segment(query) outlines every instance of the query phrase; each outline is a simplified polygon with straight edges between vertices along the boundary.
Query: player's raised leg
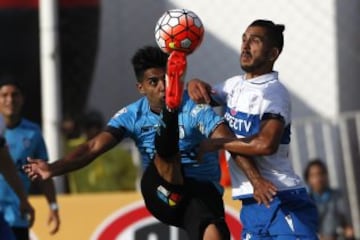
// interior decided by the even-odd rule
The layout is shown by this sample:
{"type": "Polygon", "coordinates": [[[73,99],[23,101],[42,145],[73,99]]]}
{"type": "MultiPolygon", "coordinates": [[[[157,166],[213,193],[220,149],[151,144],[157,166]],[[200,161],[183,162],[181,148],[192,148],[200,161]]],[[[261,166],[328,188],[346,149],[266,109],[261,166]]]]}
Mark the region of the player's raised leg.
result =
{"type": "Polygon", "coordinates": [[[166,86],[166,97],[165,99],[167,108],[170,110],[175,110],[179,108],[181,104],[183,92],[184,83],[184,79],[187,65],[186,53],[179,51],[173,51],[170,55],[168,59],[167,67],[166,86]]]}
{"type": "Polygon", "coordinates": [[[179,51],[173,51],[168,58],[165,88],[165,105],[162,111],[162,121],[159,127],[158,133],[155,137],[155,145],[157,156],[155,159],[155,165],[163,178],[170,183],[177,184],[183,184],[183,178],[181,170],[181,159],[179,153],[179,133],[178,114],[178,110],[181,105],[184,83],[183,79],[184,79],[187,64],[186,59],[186,54],[179,51]]]}
{"type": "Polygon", "coordinates": [[[182,173],[181,158],[179,151],[179,133],[178,114],[181,104],[183,89],[183,79],[186,67],[186,59],[184,54],[177,55],[175,52],[168,57],[167,65],[166,80],[164,81],[165,103],[162,109],[160,123],[155,138],[155,144],[156,154],[153,161],[144,173],[142,180],[142,191],[146,205],[152,214],[164,223],[183,228],[184,214],[187,202],[187,198],[184,183],[184,177],[182,173]]]}

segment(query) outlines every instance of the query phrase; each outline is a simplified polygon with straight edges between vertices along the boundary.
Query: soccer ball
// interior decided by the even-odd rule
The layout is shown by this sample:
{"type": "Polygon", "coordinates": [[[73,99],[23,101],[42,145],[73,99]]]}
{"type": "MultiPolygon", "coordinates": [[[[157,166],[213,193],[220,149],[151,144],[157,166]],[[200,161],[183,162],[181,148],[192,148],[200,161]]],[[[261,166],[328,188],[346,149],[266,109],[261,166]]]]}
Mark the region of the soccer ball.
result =
{"type": "Polygon", "coordinates": [[[155,28],[155,38],[158,45],[164,52],[169,53],[175,50],[184,52],[188,54],[192,53],[201,43],[204,35],[204,28],[202,23],[199,17],[193,12],[189,10],[183,9],[173,9],[165,12],[160,18],[157,22],[155,28]]]}

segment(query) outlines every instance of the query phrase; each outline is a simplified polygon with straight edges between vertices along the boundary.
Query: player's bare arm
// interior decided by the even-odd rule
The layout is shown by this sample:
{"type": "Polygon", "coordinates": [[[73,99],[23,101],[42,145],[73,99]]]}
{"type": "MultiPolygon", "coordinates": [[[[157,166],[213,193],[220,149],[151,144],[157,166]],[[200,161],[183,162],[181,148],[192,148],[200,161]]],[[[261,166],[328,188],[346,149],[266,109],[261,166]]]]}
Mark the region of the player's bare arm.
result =
{"type": "MultiPolygon", "coordinates": [[[[254,190],[254,197],[256,201],[260,204],[262,203],[269,207],[269,201],[272,201],[273,197],[276,193],[277,189],[271,182],[263,178],[260,173],[254,161],[249,157],[236,154],[232,154],[233,161],[235,161],[237,165],[245,174],[253,186],[254,190]]],[[[211,141],[217,138],[231,138],[235,139],[236,138],[232,131],[224,124],[220,124],[216,129],[211,136],[210,142],[211,141]]]]}
{"type": "Polygon", "coordinates": [[[277,150],[279,146],[281,138],[283,134],[284,128],[284,123],[277,119],[271,119],[269,120],[262,121],[261,126],[259,133],[249,138],[239,139],[235,141],[225,143],[223,148],[229,151],[241,154],[250,155],[270,155],[274,154],[277,150]]]}
{"type": "Polygon", "coordinates": [[[24,165],[23,169],[26,173],[32,180],[39,178],[44,180],[49,178],[55,176],[61,175],[78,169],[83,167],[90,163],[98,156],[115,146],[119,142],[109,133],[104,131],[92,139],[85,143],[79,146],[63,158],[58,160],[53,163],[49,164],[39,159],[28,159],[28,164],[24,165]]]}
{"type": "Polygon", "coordinates": [[[262,121],[261,126],[259,133],[250,137],[244,138],[237,138],[234,136],[230,138],[218,138],[210,140],[206,140],[201,143],[201,151],[203,152],[214,151],[218,149],[224,149],[230,152],[237,154],[248,155],[252,156],[261,155],[270,155],[276,152],[280,143],[281,137],[284,130],[284,123],[277,119],[270,119],[262,121]]]}
{"type": "Polygon", "coordinates": [[[60,220],[59,211],[56,199],[56,192],[53,180],[51,178],[44,181],[37,181],[33,182],[36,183],[39,187],[45,196],[48,204],[49,206],[49,213],[48,217],[47,224],[51,227],[49,233],[52,235],[58,232],[58,231],[60,227],[60,220]]]}

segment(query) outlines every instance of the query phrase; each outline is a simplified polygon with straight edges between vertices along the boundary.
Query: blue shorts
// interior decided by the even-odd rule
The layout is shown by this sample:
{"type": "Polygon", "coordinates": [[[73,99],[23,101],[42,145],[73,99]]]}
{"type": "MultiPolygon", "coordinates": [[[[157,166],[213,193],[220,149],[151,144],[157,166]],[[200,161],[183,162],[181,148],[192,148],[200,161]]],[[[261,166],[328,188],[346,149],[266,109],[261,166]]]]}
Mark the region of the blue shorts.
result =
{"type": "Polygon", "coordinates": [[[271,203],[268,209],[264,204],[258,205],[256,201],[252,198],[247,198],[242,200],[242,207],[240,217],[243,226],[242,239],[250,240],[270,240],[274,239],[279,240],[317,240],[318,215],[316,207],[308,195],[305,189],[288,190],[279,192],[271,203]]]}
{"type": "Polygon", "coordinates": [[[8,224],[4,219],[3,214],[4,213],[0,212],[0,237],[1,239],[12,240],[16,240],[12,230],[8,224]]]}

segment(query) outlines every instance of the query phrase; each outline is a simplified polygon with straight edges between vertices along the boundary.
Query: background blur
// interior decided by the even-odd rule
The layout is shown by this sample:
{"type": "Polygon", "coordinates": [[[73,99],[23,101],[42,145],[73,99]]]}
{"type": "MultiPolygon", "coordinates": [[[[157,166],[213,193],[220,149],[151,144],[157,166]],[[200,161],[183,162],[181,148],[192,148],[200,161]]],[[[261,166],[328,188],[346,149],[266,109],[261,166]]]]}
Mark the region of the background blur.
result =
{"type": "MultiPolygon", "coordinates": [[[[359,30],[360,16],[360,0],[324,0],[320,1],[306,0],[299,1],[277,0],[228,0],[224,1],[218,0],[140,0],[136,1],[118,0],[61,0],[59,4],[59,15],[58,26],[60,45],[62,108],[62,115],[78,117],[90,109],[98,109],[107,120],[121,108],[139,97],[135,87],[135,79],[130,62],[130,58],[136,49],[148,44],[155,44],[153,31],[156,22],[166,9],[179,8],[189,8],[200,16],[205,26],[206,32],[202,46],[189,57],[187,78],[199,77],[213,84],[241,72],[238,61],[242,33],[252,21],[259,18],[272,20],[276,23],[285,24],[285,42],[284,49],[275,66],[280,73],[280,78],[290,91],[293,103],[293,118],[291,156],[296,172],[301,175],[308,160],[315,157],[323,159],[328,165],[331,185],[340,189],[347,194],[357,237],[360,237],[360,183],[360,128],[360,102],[359,98],[360,80],[360,34],[359,30]]],[[[37,0],[0,0],[0,73],[14,73],[24,82],[27,97],[25,116],[41,124],[38,7],[37,0]]],[[[137,154],[132,152],[133,159],[137,154]]]]}

